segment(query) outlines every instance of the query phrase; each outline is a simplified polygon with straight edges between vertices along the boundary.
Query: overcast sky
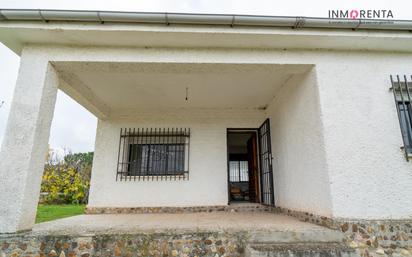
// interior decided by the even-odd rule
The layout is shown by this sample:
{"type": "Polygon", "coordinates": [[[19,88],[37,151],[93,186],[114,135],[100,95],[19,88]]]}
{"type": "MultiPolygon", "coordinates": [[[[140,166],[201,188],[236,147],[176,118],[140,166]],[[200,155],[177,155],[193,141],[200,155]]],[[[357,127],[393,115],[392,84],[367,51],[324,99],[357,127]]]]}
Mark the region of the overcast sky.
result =
{"type": "MultiPolygon", "coordinates": [[[[142,11],[165,12],[179,12],[212,13],[278,15],[327,17],[329,9],[384,9],[392,11],[395,19],[407,19],[412,20],[412,15],[410,11],[412,7],[412,2],[408,0],[315,0],[308,1],[296,0],[178,0],[50,0],[39,1],[35,0],[0,0],[0,8],[65,9],[90,10],[142,11]]],[[[55,149],[68,148],[75,152],[93,151],[96,126],[96,118],[64,93],[59,92],[50,137],[50,146],[55,149]]],[[[0,110],[0,143],[2,141],[19,66],[19,57],[0,43],[0,102],[5,101],[0,110]]]]}

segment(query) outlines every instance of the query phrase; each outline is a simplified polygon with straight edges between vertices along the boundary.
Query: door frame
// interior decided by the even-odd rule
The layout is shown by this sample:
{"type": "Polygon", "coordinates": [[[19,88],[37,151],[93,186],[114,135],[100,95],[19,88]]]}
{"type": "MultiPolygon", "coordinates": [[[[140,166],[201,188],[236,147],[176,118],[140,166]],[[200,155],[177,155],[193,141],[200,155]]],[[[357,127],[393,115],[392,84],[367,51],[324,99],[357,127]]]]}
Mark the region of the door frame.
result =
{"type": "MultiPolygon", "coordinates": [[[[258,175],[259,179],[258,178],[259,186],[259,190],[258,194],[260,195],[262,194],[261,187],[261,176],[260,161],[260,157],[259,132],[259,128],[227,128],[226,131],[226,138],[227,158],[227,180],[228,200],[228,205],[230,205],[230,168],[229,161],[230,163],[228,141],[229,137],[229,133],[248,133],[252,134],[255,133],[256,139],[256,152],[256,156],[258,168],[257,167],[258,173],[258,175]]],[[[260,204],[262,200],[261,197],[259,197],[259,202],[260,204]]]]}

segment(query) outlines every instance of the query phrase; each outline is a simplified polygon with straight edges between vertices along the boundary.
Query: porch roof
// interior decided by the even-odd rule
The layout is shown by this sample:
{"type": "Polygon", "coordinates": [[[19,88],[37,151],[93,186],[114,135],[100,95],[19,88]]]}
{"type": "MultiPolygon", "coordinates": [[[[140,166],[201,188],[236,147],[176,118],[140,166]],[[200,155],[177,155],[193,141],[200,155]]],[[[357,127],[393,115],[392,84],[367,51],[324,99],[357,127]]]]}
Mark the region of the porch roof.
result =
{"type": "Polygon", "coordinates": [[[39,44],[126,47],[205,47],[258,48],[297,49],[328,49],[351,50],[412,51],[412,36],[409,32],[412,28],[412,21],[404,20],[357,20],[302,17],[287,17],[234,15],[159,13],[134,13],[91,11],[37,10],[10,10],[0,9],[0,41],[19,54],[25,44],[39,44]]]}

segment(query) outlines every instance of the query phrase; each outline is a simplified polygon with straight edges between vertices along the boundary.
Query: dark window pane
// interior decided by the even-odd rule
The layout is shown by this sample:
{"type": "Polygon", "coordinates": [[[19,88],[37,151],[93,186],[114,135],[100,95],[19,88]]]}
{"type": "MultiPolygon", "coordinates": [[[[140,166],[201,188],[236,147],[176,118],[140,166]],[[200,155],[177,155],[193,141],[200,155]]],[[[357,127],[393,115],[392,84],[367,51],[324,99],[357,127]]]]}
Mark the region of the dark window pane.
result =
{"type": "Polygon", "coordinates": [[[405,145],[406,150],[408,153],[412,153],[412,127],[411,120],[412,122],[411,110],[411,106],[409,102],[405,103],[405,107],[402,102],[399,102],[398,104],[400,115],[400,124],[403,138],[405,145]]]}
{"type": "Polygon", "coordinates": [[[129,164],[130,162],[128,173],[130,175],[176,175],[184,173],[185,160],[184,158],[185,150],[185,144],[154,144],[150,145],[144,144],[131,144],[129,148],[129,164]]]}

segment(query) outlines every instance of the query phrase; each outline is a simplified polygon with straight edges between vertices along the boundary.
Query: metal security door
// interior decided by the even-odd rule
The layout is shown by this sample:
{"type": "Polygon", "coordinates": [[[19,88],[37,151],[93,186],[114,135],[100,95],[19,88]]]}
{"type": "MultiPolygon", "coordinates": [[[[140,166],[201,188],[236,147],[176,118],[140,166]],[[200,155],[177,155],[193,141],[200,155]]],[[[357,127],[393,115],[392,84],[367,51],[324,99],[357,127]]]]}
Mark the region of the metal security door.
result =
{"type": "Polygon", "coordinates": [[[260,127],[258,131],[259,137],[259,147],[260,169],[261,191],[261,204],[267,205],[274,206],[274,194],[273,181],[272,158],[271,147],[270,126],[269,119],[266,119],[264,123],[260,127]]]}

